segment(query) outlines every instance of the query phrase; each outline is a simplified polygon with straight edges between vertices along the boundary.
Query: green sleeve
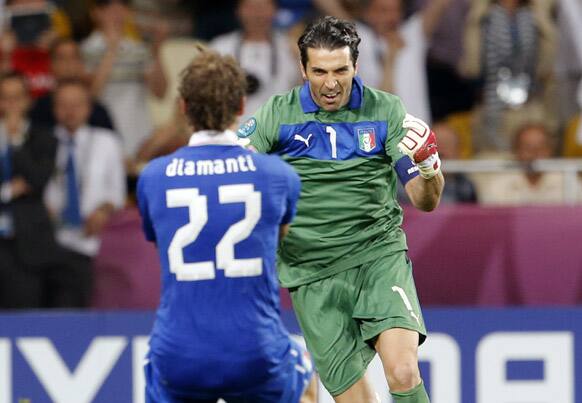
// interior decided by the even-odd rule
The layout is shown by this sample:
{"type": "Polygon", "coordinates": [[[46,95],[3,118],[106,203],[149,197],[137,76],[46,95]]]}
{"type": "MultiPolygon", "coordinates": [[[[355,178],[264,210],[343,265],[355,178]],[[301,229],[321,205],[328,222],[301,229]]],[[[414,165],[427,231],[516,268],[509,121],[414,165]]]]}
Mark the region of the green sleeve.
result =
{"type": "Polygon", "coordinates": [[[406,130],[402,126],[406,113],[404,105],[399,97],[393,96],[393,99],[388,103],[389,107],[387,111],[388,116],[387,117],[388,129],[387,138],[385,144],[385,150],[387,155],[391,160],[394,165],[403,155],[397,147],[398,144],[406,134],[406,130]]]}
{"type": "Polygon", "coordinates": [[[259,152],[268,153],[272,151],[276,148],[279,135],[277,113],[277,102],[276,97],[272,97],[271,99],[257,110],[254,116],[241,126],[238,133],[239,137],[247,137],[251,140],[251,145],[255,147],[259,152]]]}

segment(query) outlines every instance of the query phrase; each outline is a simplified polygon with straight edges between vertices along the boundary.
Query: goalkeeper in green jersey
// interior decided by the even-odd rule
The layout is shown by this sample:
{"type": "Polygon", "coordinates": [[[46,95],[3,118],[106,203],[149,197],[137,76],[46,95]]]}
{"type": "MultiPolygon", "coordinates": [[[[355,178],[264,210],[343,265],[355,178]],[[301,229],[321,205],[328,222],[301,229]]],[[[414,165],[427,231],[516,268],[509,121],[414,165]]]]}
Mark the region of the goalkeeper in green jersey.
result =
{"type": "Polygon", "coordinates": [[[357,74],[358,45],[360,40],[353,24],[333,17],[324,17],[309,25],[298,41],[301,58],[301,70],[305,83],[285,95],[273,97],[239,128],[238,137],[247,138],[258,151],[280,155],[295,168],[303,181],[297,216],[288,235],[280,245],[278,265],[280,283],[289,289],[296,314],[323,384],[337,402],[359,403],[376,401],[376,396],[364,377],[367,366],[377,352],[380,356],[388,383],[395,402],[424,403],[429,401],[418,368],[417,347],[426,339],[426,331],[416,292],[404,234],[401,228],[402,211],[396,200],[396,179],[400,180],[414,206],[429,212],[438,205],[444,184],[434,134],[424,122],[407,114],[401,100],[394,95],[364,86],[357,74]]]}

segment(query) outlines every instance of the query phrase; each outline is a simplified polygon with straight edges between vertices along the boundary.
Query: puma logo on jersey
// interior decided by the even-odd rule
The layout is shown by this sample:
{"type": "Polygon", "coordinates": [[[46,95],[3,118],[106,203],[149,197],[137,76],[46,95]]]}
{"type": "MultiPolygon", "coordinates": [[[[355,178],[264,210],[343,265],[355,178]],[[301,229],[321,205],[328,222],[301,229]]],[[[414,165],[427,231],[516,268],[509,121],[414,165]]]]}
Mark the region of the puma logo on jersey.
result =
{"type": "Polygon", "coordinates": [[[312,136],[311,132],[306,139],[299,134],[295,134],[294,139],[294,140],[298,140],[304,143],[308,149],[309,145],[309,141],[312,136]]]}

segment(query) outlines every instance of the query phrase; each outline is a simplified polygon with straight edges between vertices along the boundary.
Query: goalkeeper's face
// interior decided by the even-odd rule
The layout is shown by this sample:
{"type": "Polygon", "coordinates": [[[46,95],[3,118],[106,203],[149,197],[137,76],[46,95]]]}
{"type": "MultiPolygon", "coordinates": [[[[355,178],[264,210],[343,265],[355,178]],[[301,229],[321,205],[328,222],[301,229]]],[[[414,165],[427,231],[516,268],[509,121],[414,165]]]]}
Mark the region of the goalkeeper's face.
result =
{"type": "Polygon", "coordinates": [[[305,67],[301,66],[302,74],[304,79],[309,81],[310,92],[315,103],[323,109],[327,111],[336,111],[345,105],[349,102],[352,86],[352,81],[357,72],[357,66],[353,65],[350,48],[347,46],[332,50],[321,48],[307,48],[307,63],[305,67]]]}

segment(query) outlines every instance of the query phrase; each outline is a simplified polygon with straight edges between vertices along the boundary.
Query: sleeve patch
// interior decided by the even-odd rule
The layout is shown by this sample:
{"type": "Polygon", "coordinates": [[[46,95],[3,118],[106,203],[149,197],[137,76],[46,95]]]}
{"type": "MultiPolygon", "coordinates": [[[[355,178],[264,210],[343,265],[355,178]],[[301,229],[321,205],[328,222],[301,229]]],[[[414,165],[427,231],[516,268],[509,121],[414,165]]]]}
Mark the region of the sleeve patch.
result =
{"type": "Polygon", "coordinates": [[[408,156],[404,156],[398,160],[395,165],[395,169],[399,179],[402,185],[404,185],[410,180],[415,177],[419,175],[419,171],[417,167],[408,156]]]}
{"type": "Polygon", "coordinates": [[[249,137],[252,133],[254,133],[257,127],[257,123],[256,119],[253,117],[249,119],[244,123],[240,125],[237,131],[237,134],[239,138],[245,138],[249,137]]]}

